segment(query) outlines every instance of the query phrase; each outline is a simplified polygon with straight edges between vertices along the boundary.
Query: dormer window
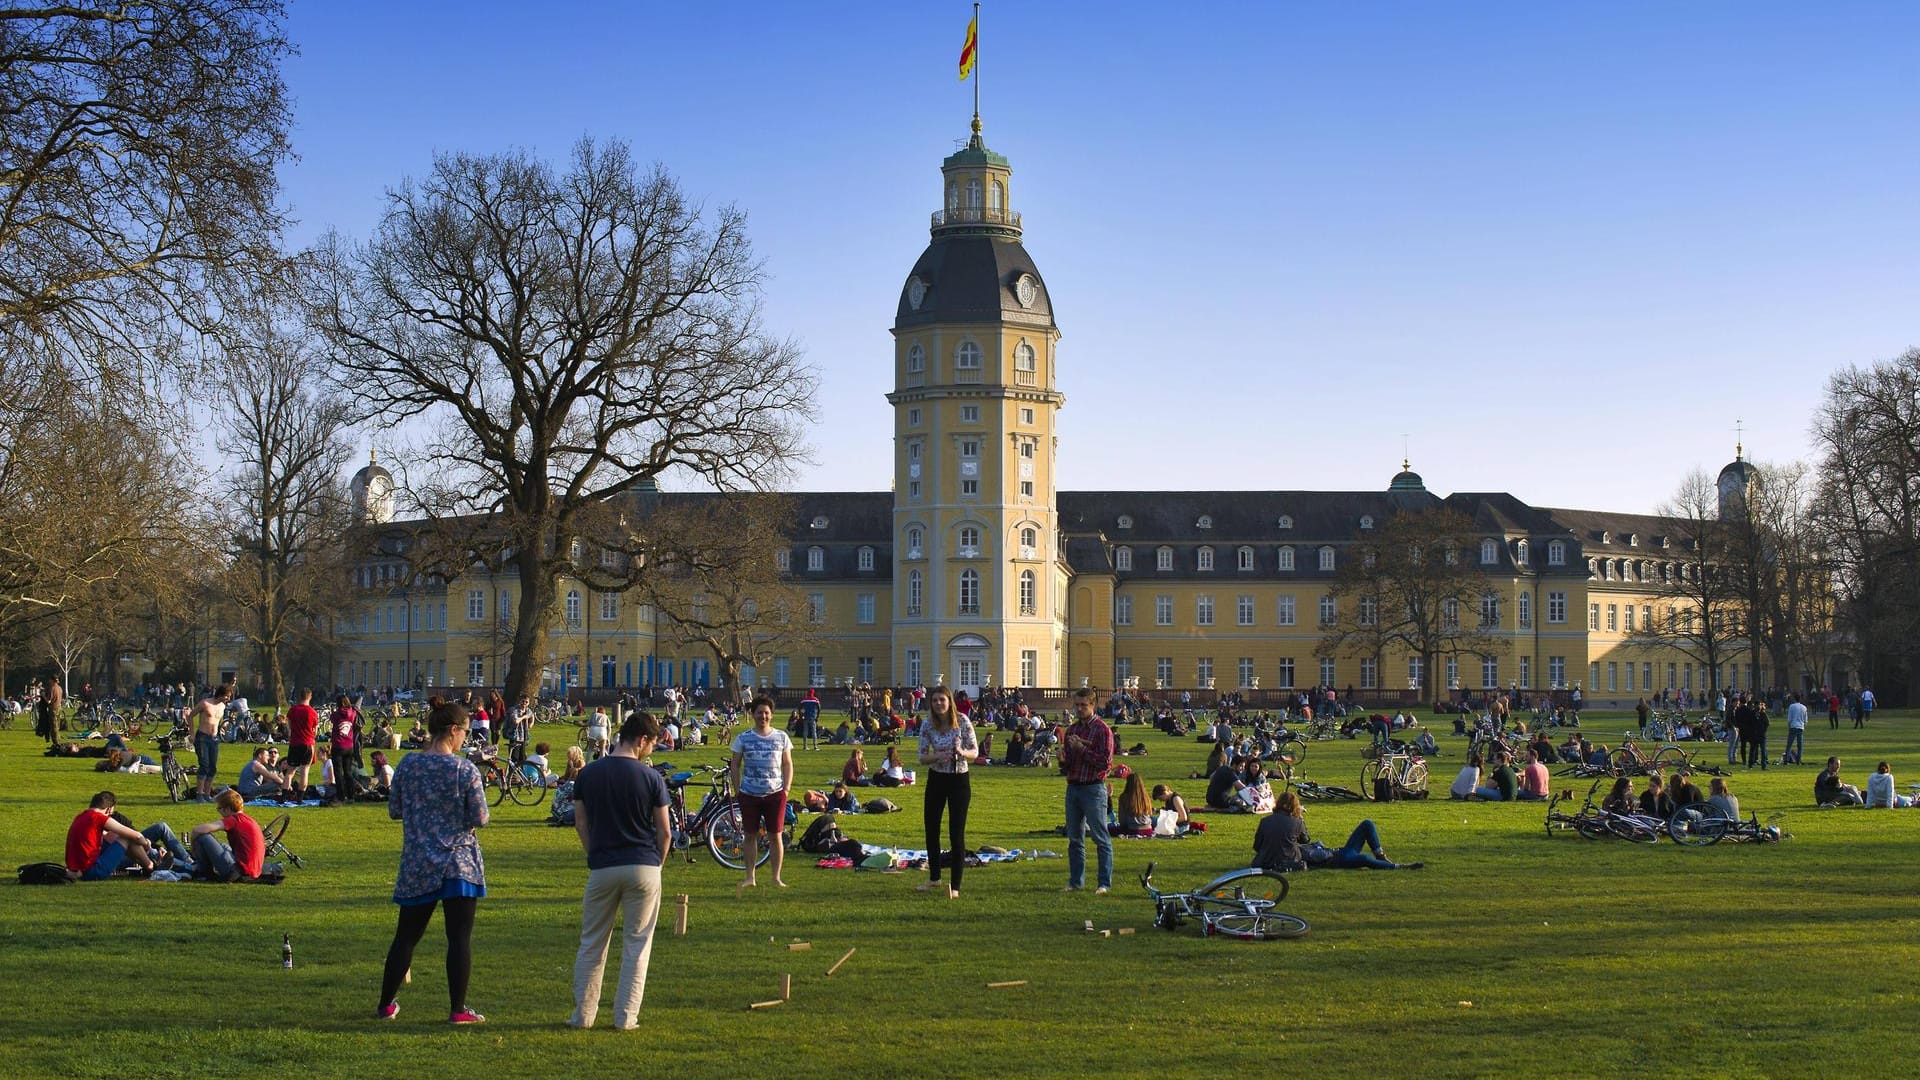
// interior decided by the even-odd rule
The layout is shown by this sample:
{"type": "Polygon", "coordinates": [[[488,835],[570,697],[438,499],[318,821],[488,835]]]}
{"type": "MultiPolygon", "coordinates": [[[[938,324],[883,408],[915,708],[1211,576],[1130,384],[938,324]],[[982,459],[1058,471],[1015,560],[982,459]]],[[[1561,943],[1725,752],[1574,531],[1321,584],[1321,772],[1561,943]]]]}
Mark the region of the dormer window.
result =
{"type": "Polygon", "coordinates": [[[1160,571],[1169,571],[1173,569],[1173,562],[1174,556],[1172,547],[1162,546],[1156,549],[1156,569],[1160,571]]]}
{"type": "Polygon", "coordinates": [[[1132,549],[1126,545],[1115,548],[1114,555],[1114,562],[1116,571],[1125,572],[1131,572],[1133,568],[1132,549]]]}
{"type": "Polygon", "coordinates": [[[1482,565],[1495,565],[1498,561],[1498,542],[1492,539],[1483,539],[1480,548],[1480,561],[1482,565]]]}
{"type": "Polygon", "coordinates": [[[1639,536],[1635,533],[1626,534],[1625,541],[1629,547],[1639,547],[1639,536]]]}
{"type": "Polygon", "coordinates": [[[1253,547],[1243,546],[1237,549],[1237,569],[1242,572],[1249,572],[1255,569],[1255,555],[1253,547]]]}
{"type": "Polygon", "coordinates": [[[1292,546],[1282,546],[1278,552],[1277,568],[1281,571],[1292,571],[1296,569],[1295,550],[1292,546]]]}
{"type": "Polygon", "coordinates": [[[1374,520],[1372,516],[1362,516],[1359,521],[1359,527],[1362,531],[1374,529],[1374,520]]]}
{"type": "Polygon", "coordinates": [[[828,526],[828,519],[824,516],[815,516],[810,523],[810,528],[816,530],[825,530],[828,526]]]}
{"type": "Polygon", "coordinates": [[[871,572],[875,567],[875,553],[873,548],[869,546],[863,546],[858,549],[857,556],[857,570],[871,572]]]}
{"type": "Polygon", "coordinates": [[[1212,571],[1214,567],[1214,549],[1209,546],[1203,546],[1197,550],[1196,566],[1199,571],[1212,571]]]}
{"type": "Polygon", "coordinates": [[[1212,518],[1208,515],[1203,515],[1196,521],[1196,528],[1204,530],[1209,530],[1213,528],[1213,523],[1212,518]]]}
{"type": "Polygon", "coordinates": [[[1549,543],[1547,550],[1547,562],[1549,566],[1565,566],[1567,558],[1566,542],[1559,540],[1554,540],[1549,543]]]}
{"type": "Polygon", "coordinates": [[[1600,541],[1603,545],[1612,543],[1612,535],[1610,531],[1603,530],[1600,535],[1600,541]]]}
{"type": "Polygon", "coordinates": [[[1294,526],[1294,522],[1291,516],[1283,515],[1277,519],[1277,528],[1281,530],[1291,530],[1294,526]]]}
{"type": "Polygon", "coordinates": [[[1320,571],[1333,571],[1335,567],[1335,550],[1330,546],[1324,546],[1318,549],[1318,566],[1320,571]]]}
{"type": "Polygon", "coordinates": [[[1515,544],[1515,560],[1516,564],[1523,567],[1529,565],[1530,553],[1528,540],[1522,539],[1515,544]]]}
{"type": "Polygon", "coordinates": [[[824,563],[825,553],[823,547],[813,546],[807,550],[807,571],[812,572],[819,572],[824,570],[824,563]]]}
{"type": "Polygon", "coordinates": [[[1134,524],[1133,519],[1130,515],[1122,515],[1117,518],[1117,528],[1122,529],[1132,529],[1134,524]]]}

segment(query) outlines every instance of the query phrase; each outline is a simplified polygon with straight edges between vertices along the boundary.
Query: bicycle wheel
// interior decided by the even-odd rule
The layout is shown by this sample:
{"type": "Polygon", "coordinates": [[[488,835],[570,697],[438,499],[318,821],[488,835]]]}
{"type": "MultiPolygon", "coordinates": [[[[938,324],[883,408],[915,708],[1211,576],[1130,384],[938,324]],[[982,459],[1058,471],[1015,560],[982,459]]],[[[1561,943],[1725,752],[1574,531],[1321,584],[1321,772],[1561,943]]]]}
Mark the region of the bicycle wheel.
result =
{"type": "Polygon", "coordinates": [[[546,799],[547,793],[543,777],[537,765],[523,764],[515,767],[511,774],[510,796],[517,805],[537,806],[546,799]]]}
{"type": "Polygon", "coordinates": [[[1306,742],[1296,737],[1283,740],[1278,747],[1279,758],[1291,767],[1296,767],[1303,761],[1306,751],[1306,742]]]}
{"type": "Polygon", "coordinates": [[[507,783],[504,779],[502,771],[496,767],[487,767],[482,770],[483,788],[487,789],[487,796],[491,805],[496,807],[502,805],[507,796],[507,783]]]}
{"type": "Polygon", "coordinates": [[[1607,819],[1607,826],[1614,836],[1633,843],[1646,844],[1656,844],[1659,839],[1659,830],[1647,823],[1629,818],[1615,816],[1607,819]]]}
{"type": "Polygon", "coordinates": [[[163,766],[163,777],[171,801],[177,803],[182,800],[190,784],[186,770],[176,760],[169,756],[163,766]]]}
{"type": "Polygon", "coordinates": [[[1205,921],[1206,932],[1240,940],[1262,941],[1298,938],[1306,935],[1310,929],[1306,921],[1296,916],[1279,912],[1265,911],[1254,913],[1232,913],[1213,916],[1205,921]]]}
{"type": "Polygon", "coordinates": [[[1665,746],[1654,755],[1653,764],[1664,774],[1670,775],[1674,772],[1689,765],[1689,758],[1684,750],[1676,746],[1665,746]]]}
{"type": "MultiPolygon", "coordinates": [[[[714,859],[721,864],[735,870],[745,870],[745,836],[737,803],[731,803],[708,824],[706,838],[707,846],[714,859]]],[[[762,845],[755,867],[763,865],[770,859],[771,848],[762,845]]],[[[771,842],[779,842],[778,836],[764,838],[771,842]]]]}
{"type": "Polygon", "coordinates": [[[1618,748],[1611,752],[1607,759],[1610,774],[1616,777],[1630,775],[1631,771],[1637,770],[1638,762],[1636,757],[1624,748],[1618,748]]]}
{"type": "Polygon", "coordinates": [[[1576,815],[1573,821],[1573,827],[1578,834],[1585,839],[1591,840],[1610,839],[1614,835],[1606,826],[1602,819],[1595,815],[1587,814],[1576,815]]]}
{"type": "Polygon", "coordinates": [[[1195,890],[1195,895],[1216,901],[1253,902],[1264,904],[1276,903],[1285,898],[1290,888],[1290,882],[1286,876],[1275,871],[1261,868],[1245,868],[1223,874],[1195,890]]]}
{"type": "Polygon", "coordinates": [[[1360,793],[1363,799],[1370,800],[1374,799],[1375,781],[1384,775],[1390,775],[1387,770],[1387,766],[1381,761],[1376,759],[1366,763],[1360,775],[1360,793]]]}
{"type": "Polygon", "coordinates": [[[1405,791],[1419,795],[1423,795],[1429,790],[1429,780],[1428,769],[1424,762],[1413,762],[1408,767],[1398,786],[1405,791]]]}
{"type": "Polygon", "coordinates": [[[263,851],[270,854],[280,846],[281,839],[290,824],[290,818],[288,814],[282,813],[274,818],[262,829],[263,851]]]}
{"type": "Polygon", "coordinates": [[[1679,807],[1668,821],[1668,833],[1676,843],[1688,846],[1708,846],[1716,843],[1726,836],[1733,823],[1719,814],[1716,808],[1705,802],[1694,802],[1679,807]]]}

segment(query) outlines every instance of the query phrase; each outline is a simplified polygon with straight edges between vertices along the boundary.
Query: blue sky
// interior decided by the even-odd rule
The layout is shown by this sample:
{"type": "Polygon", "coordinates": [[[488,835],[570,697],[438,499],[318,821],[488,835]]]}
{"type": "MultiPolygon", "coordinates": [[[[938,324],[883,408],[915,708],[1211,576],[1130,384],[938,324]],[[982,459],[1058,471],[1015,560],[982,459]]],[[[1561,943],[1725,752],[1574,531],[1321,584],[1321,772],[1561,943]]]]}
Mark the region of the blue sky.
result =
{"type": "MultiPolygon", "coordinates": [[[[1399,466],[1403,431],[1432,490],[1508,490],[1533,503],[1650,511],[1696,466],[1715,470],[1731,456],[1736,418],[1746,421],[1748,456],[1778,461],[1809,455],[1807,429],[1829,373],[1920,346],[1920,97],[1920,4],[1145,4],[989,3],[982,13],[980,71],[987,142],[1014,163],[1013,201],[1061,322],[1061,487],[1379,489],[1399,466]]],[[[302,3],[292,10],[297,163],[285,178],[303,241],[330,227],[364,238],[378,221],[386,188],[427,169],[434,151],[527,148],[558,159],[581,134],[625,139],[707,201],[743,206],[765,267],[768,328],[799,340],[822,375],[820,421],[798,487],[879,490],[890,482],[889,322],[940,196],[938,162],[966,133],[972,89],[954,76],[969,4],[302,3]]]]}

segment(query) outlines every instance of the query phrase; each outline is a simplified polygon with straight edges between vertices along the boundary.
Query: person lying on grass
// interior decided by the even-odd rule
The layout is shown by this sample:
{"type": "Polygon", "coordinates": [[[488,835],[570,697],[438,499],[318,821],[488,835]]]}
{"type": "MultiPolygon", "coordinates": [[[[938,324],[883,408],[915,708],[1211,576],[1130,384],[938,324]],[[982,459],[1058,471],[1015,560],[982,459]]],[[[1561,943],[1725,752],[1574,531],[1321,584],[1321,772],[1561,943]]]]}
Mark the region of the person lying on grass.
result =
{"type": "Polygon", "coordinates": [[[1333,849],[1310,839],[1305,828],[1303,807],[1296,793],[1290,790],[1280,795],[1274,812],[1262,820],[1255,833],[1253,866],[1282,873],[1311,869],[1421,869],[1425,864],[1418,862],[1399,864],[1386,859],[1377,826],[1370,820],[1361,820],[1341,848],[1333,849]]]}

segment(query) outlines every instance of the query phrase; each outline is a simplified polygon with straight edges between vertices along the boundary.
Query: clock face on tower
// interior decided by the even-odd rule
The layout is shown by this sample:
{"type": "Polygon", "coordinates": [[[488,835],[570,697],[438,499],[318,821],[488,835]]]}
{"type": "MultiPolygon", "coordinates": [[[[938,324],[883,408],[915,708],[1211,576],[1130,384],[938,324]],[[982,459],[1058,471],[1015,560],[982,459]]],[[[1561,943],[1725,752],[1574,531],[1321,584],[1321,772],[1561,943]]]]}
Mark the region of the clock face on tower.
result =
{"type": "Polygon", "coordinates": [[[1037,283],[1031,275],[1023,274],[1015,281],[1014,289],[1017,300],[1023,308],[1031,308],[1037,296],[1037,283]]]}
{"type": "Polygon", "coordinates": [[[917,277],[913,277],[907,285],[907,296],[910,306],[917,311],[922,306],[927,290],[927,284],[917,277]]]}

